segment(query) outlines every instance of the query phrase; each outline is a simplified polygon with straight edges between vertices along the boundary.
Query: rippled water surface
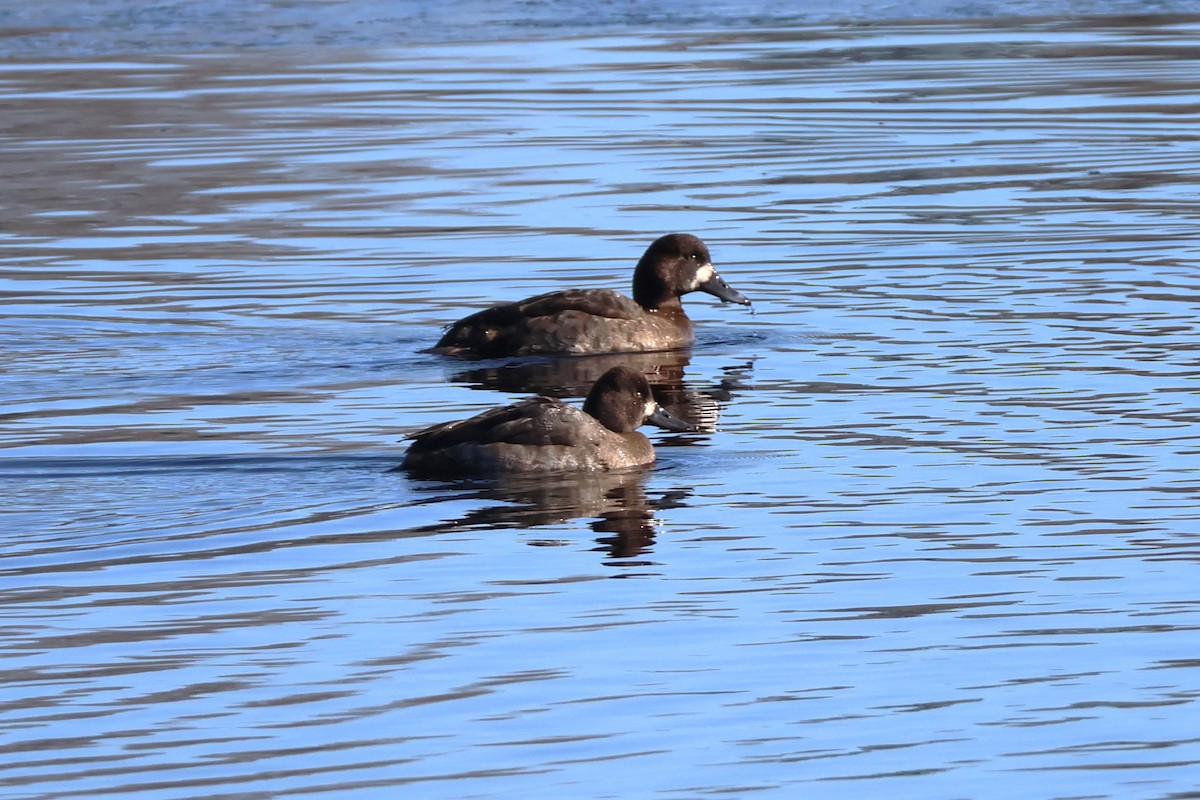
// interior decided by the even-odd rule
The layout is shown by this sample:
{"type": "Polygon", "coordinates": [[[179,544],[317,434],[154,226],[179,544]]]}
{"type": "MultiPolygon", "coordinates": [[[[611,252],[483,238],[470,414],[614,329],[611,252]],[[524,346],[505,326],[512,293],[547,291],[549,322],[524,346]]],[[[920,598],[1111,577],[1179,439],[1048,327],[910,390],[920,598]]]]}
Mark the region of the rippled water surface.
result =
{"type": "Polygon", "coordinates": [[[452,43],[54,57],[44,50],[0,60],[0,396],[0,749],[0,792],[5,798],[379,796],[402,786],[411,797],[1188,798],[1200,792],[1200,540],[1199,183],[1200,17],[1178,15],[724,28],[452,43]],[[487,302],[575,284],[624,288],[645,244],[673,229],[702,235],[728,281],[755,301],[755,313],[689,296],[700,339],[692,352],[630,359],[706,427],[700,434],[653,434],[660,462],[644,474],[461,483],[415,480],[395,471],[407,432],[536,391],[576,397],[608,361],[460,362],[425,354],[444,324],[487,302]]]}

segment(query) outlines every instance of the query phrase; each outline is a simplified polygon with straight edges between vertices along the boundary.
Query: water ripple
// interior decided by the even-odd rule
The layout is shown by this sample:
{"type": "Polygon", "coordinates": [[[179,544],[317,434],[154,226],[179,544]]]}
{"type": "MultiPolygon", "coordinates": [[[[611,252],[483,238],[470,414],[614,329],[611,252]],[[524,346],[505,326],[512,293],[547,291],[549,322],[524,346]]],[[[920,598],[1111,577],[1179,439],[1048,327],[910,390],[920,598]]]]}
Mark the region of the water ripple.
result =
{"type": "MultiPolygon", "coordinates": [[[[1185,123],[1200,96],[1196,15],[1148,13],[1131,16],[982,17],[974,20],[777,24],[796,9],[762,10],[774,25],[702,26],[706,11],[677,28],[603,28],[611,8],[567,37],[534,11],[522,39],[432,43],[384,37],[395,15],[332,45],[223,51],[146,43],[113,59],[84,54],[42,9],[6,37],[0,75],[6,228],[0,235],[0,493],[4,783],[14,797],[370,796],[404,785],[426,797],[553,796],[861,795],[1162,798],[1194,791],[1198,492],[1195,191],[1200,139],[1185,123]],[[611,360],[450,361],[425,353],[444,324],[485,303],[571,285],[623,287],[648,240],[671,229],[702,234],[726,277],[755,301],[754,315],[689,296],[699,340],[691,352],[628,358],[702,430],[655,438],[659,464],[641,473],[528,480],[421,481],[396,472],[407,432],[536,391],[576,399],[611,360]]],[[[93,41],[94,53],[112,50],[162,22],[145,8],[93,41]]],[[[277,30],[245,25],[242,37],[296,42],[319,9],[296,6],[277,30]]],[[[229,9],[218,3],[198,26],[211,33],[229,9]]]]}

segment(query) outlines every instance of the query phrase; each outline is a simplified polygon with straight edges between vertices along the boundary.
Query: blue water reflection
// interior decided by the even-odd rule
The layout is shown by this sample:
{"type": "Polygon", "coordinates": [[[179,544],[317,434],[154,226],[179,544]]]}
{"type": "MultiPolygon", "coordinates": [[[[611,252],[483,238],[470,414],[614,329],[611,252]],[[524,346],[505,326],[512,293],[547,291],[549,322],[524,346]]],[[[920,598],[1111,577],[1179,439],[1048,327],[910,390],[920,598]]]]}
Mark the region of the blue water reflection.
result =
{"type": "MultiPolygon", "coordinates": [[[[1181,797],[1195,790],[1197,438],[1195,139],[1184,121],[1198,100],[1194,15],[1074,16],[888,21],[847,6],[848,25],[808,9],[763,9],[765,23],[705,25],[706,10],[672,28],[533,24],[481,42],[385,40],[403,9],[345,41],[291,49],[327,8],[278,8],[280,27],[214,46],[227,6],[154,36],[160,13],[144,10],[76,45],[38,8],[0,45],[5,228],[0,257],[0,602],[4,610],[1,781],[14,797],[374,796],[398,788],[428,798],[660,796],[1181,797]],[[576,399],[610,359],[462,361],[427,354],[442,326],[475,306],[571,285],[627,289],[633,264],[650,238],[675,229],[703,235],[724,275],[755,300],[755,313],[689,301],[699,340],[690,352],[629,358],[700,432],[654,436],[659,461],[651,470],[583,479],[420,481],[396,472],[406,433],[537,391],[576,399]]],[[[347,4],[345,26],[371,3],[347,4]]]]}

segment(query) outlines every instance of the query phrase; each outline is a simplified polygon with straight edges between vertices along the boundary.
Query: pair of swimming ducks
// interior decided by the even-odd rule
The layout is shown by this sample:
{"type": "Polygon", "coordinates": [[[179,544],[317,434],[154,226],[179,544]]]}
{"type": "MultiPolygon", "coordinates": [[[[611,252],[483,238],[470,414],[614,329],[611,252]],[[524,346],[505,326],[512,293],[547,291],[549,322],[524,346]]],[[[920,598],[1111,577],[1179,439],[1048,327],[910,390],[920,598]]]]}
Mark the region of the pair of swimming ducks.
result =
{"type": "MultiPolygon", "coordinates": [[[[705,243],[690,234],[670,234],[653,241],[635,267],[632,299],[612,290],[597,289],[557,291],[490,307],[451,324],[433,350],[454,355],[496,357],[547,354],[572,356],[604,353],[661,351],[690,347],[695,337],[679,298],[696,290],[745,306],[751,302],[718,276],[705,243]]],[[[624,365],[606,371],[590,389],[582,409],[549,397],[533,397],[465,419],[436,425],[414,434],[402,467],[419,472],[484,474],[573,470],[609,470],[649,465],[656,458],[649,439],[636,430],[646,422],[673,431],[691,430],[692,426],[657,406],[645,375],[624,365]]]]}

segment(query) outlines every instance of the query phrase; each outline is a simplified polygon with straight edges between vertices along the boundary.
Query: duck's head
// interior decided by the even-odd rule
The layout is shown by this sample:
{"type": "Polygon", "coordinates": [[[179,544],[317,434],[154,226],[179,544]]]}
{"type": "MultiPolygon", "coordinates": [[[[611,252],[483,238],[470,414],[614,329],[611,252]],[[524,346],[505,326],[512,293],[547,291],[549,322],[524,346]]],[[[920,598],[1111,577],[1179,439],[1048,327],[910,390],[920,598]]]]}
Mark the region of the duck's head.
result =
{"type": "Polygon", "coordinates": [[[618,433],[630,432],[647,423],[672,431],[690,431],[695,429],[692,425],[662,409],[654,398],[649,383],[643,374],[626,366],[616,366],[607,371],[595,382],[584,403],[583,410],[598,420],[607,428],[618,433]]]}
{"type": "Polygon", "coordinates": [[[728,285],[715,270],[709,251],[704,242],[694,235],[674,233],[660,237],[650,245],[638,263],[634,273],[633,297],[643,308],[656,309],[677,299],[681,295],[699,290],[717,297],[724,301],[750,306],[750,300],[728,285]]]}

